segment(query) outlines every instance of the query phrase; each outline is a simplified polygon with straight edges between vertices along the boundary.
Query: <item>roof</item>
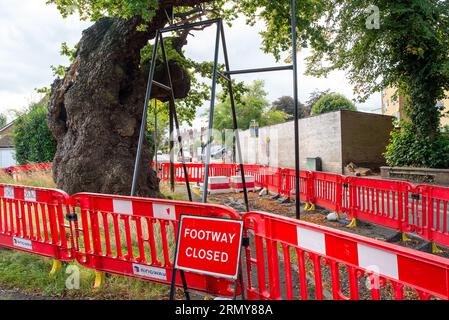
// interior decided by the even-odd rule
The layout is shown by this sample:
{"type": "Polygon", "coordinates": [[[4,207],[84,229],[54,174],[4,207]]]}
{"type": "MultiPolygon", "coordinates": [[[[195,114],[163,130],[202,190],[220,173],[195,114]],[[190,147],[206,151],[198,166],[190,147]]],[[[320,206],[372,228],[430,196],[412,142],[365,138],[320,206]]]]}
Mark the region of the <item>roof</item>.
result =
{"type": "Polygon", "coordinates": [[[11,122],[2,128],[0,130],[0,148],[7,148],[14,147],[13,140],[13,131],[14,125],[13,127],[14,121],[13,121],[11,122]]]}

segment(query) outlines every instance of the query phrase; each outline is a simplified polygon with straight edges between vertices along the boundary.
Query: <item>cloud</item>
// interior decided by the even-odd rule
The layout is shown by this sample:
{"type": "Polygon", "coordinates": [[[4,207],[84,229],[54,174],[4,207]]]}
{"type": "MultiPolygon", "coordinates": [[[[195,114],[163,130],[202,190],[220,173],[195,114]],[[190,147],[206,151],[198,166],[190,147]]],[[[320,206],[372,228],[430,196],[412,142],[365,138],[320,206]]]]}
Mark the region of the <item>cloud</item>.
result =
{"type": "MultiPolygon", "coordinates": [[[[0,0],[1,15],[0,24],[0,113],[12,108],[20,109],[27,106],[32,100],[38,98],[33,89],[50,85],[53,80],[53,76],[49,65],[68,64],[67,60],[59,55],[60,44],[65,41],[70,47],[77,43],[81,37],[82,30],[86,29],[91,23],[87,22],[82,22],[75,16],[63,19],[54,5],[45,5],[46,0],[23,0],[19,1],[5,0],[0,0]]],[[[261,37],[259,33],[264,27],[263,23],[259,23],[254,27],[247,26],[243,18],[233,23],[232,29],[226,26],[226,32],[231,68],[236,69],[261,67],[279,65],[271,55],[265,54],[260,50],[261,37]]],[[[300,69],[299,93],[301,102],[307,100],[310,93],[316,89],[330,89],[344,94],[352,99],[352,87],[347,81],[343,72],[332,73],[328,78],[319,79],[302,75],[304,68],[303,53],[300,53],[300,69]]],[[[256,79],[265,79],[266,89],[269,93],[269,99],[273,100],[283,95],[292,95],[292,73],[288,72],[255,74],[235,77],[236,79],[250,82],[256,79]]],[[[189,45],[185,48],[188,56],[197,60],[212,60],[215,36],[215,29],[211,27],[202,32],[195,32],[195,37],[189,38],[189,45]]],[[[380,106],[380,95],[373,95],[367,102],[358,106],[360,110],[369,111],[380,106]]]]}
{"type": "Polygon", "coordinates": [[[31,102],[30,97],[36,98],[34,88],[51,85],[53,77],[50,65],[67,64],[67,60],[59,55],[60,44],[65,41],[71,46],[77,43],[81,36],[82,30],[88,27],[91,23],[81,22],[75,16],[64,20],[54,6],[46,5],[44,0],[24,0],[18,1],[0,0],[1,15],[0,20],[0,113],[12,108],[21,109],[31,102]]]}

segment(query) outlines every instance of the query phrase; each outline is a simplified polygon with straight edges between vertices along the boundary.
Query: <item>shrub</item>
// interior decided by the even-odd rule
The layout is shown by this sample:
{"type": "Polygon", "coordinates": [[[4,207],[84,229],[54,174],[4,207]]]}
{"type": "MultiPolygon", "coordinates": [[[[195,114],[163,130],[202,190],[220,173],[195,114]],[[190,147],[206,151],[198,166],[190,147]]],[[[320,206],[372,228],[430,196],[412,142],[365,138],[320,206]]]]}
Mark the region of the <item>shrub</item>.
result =
{"type": "Polygon", "coordinates": [[[29,110],[25,113],[21,115],[15,120],[14,139],[14,143],[16,151],[16,159],[20,164],[49,162],[53,160],[56,149],[56,143],[48,127],[46,119],[47,111],[45,104],[45,102],[40,102],[30,106],[29,110]]]}
{"type": "Polygon", "coordinates": [[[401,122],[401,129],[392,130],[390,142],[384,155],[387,163],[390,166],[409,166],[418,167],[441,168],[449,168],[449,138],[445,133],[438,132],[436,137],[432,139],[428,136],[425,136],[417,138],[417,135],[410,123],[405,122],[401,122]]]}
{"type": "Polygon", "coordinates": [[[313,106],[311,112],[312,115],[317,115],[325,113],[334,111],[343,110],[357,111],[356,107],[353,102],[348,99],[344,96],[340,94],[336,93],[330,93],[321,97],[313,106]]]}

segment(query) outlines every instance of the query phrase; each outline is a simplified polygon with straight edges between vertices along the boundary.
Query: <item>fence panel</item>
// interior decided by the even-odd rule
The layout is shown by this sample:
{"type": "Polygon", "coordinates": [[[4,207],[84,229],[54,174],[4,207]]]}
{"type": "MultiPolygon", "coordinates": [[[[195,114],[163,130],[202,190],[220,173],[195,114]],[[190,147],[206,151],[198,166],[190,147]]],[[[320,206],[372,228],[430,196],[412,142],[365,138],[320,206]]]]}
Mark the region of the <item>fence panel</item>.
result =
{"type": "Polygon", "coordinates": [[[428,227],[429,237],[431,240],[446,246],[449,246],[449,229],[448,225],[449,215],[448,205],[449,201],[449,187],[434,186],[428,187],[428,207],[427,211],[428,221],[428,227]]]}
{"type": "Polygon", "coordinates": [[[42,163],[38,164],[33,164],[14,166],[9,167],[4,169],[4,171],[12,177],[14,181],[19,181],[25,178],[31,174],[38,172],[46,172],[51,170],[52,168],[52,163],[42,163]]]}
{"type": "Polygon", "coordinates": [[[247,282],[246,291],[248,299],[265,299],[269,300],[284,299],[349,300],[368,299],[372,300],[435,299],[449,299],[449,260],[429,254],[341,231],[263,212],[252,212],[244,215],[245,233],[250,239],[250,244],[245,251],[246,273],[247,282]]]}
{"type": "Polygon", "coordinates": [[[342,190],[343,178],[341,175],[319,172],[311,172],[310,175],[311,182],[311,187],[309,188],[311,201],[316,204],[329,210],[340,212],[342,205],[342,190]]]}
{"type": "MultiPolygon", "coordinates": [[[[281,195],[291,198],[295,198],[296,180],[296,171],[293,169],[281,169],[281,195]]],[[[309,202],[310,198],[310,190],[309,192],[310,186],[310,173],[307,171],[300,171],[300,200],[309,202]]]]}
{"type": "Polygon", "coordinates": [[[404,182],[403,184],[404,194],[404,213],[402,221],[402,230],[405,232],[414,232],[426,239],[430,240],[428,229],[428,198],[429,186],[425,185],[413,186],[412,184],[404,182]]]}
{"type": "MultiPolygon", "coordinates": [[[[240,219],[239,215],[234,210],[222,206],[185,202],[95,194],[82,193],[71,196],[71,204],[78,212],[78,220],[77,234],[78,242],[77,259],[80,264],[96,270],[138,278],[149,281],[165,284],[169,284],[172,276],[174,252],[176,241],[178,224],[181,214],[185,214],[240,219]]],[[[199,291],[221,296],[232,296],[233,292],[232,287],[233,283],[228,280],[186,272],[186,277],[189,288],[199,291]]],[[[181,280],[179,276],[177,285],[182,286],[181,280]]]]}
{"type": "Polygon", "coordinates": [[[70,235],[70,226],[65,224],[65,215],[69,201],[68,195],[62,191],[51,189],[0,184],[0,245],[60,260],[72,260],[73,239],[67,236],[67,231],[70,235]]]}
{"type": "Polygon", "coordinates": [[[398,230],[402,230],[404,209],[404,198],[406,195],[404,182],[353,177],[347,177],[344,182],[343,186],[348,189],[349,199],[347,202],[349,206],[344,206],[346,211],[353,217],[398,230]]]}

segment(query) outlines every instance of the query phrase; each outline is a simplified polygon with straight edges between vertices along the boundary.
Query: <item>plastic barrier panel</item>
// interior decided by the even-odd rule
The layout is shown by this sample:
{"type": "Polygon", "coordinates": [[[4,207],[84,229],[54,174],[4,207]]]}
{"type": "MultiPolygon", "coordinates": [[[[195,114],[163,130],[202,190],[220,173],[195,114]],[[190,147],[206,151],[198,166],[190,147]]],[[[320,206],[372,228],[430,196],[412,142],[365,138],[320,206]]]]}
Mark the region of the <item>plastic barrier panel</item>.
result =
{"type": "MultiPolygon", "coordinates": [[[[71,197],[72,206],[78,210],[78,225],[77,230],[79,242],[77,253],[77,259],[80,264],[93,269],[169,285],[172,276],[174,253],[176,241],[176,232],[181,214],[225,218],[240,219],[239,215],[232,209],[216,205],[142,198],[82,193],[71,197]]],[[[187,286],[191,289],[219,296],[233,296],[233,281],[192,273],[186,273],[187,286]]],[[[181,278],[177,276],[177,285],[182,287],[181,278]]]]}
{"type": "Polygon", "coordinates": [[[444,245],[449,246],[449,229],[448,225],[449,215],[448,205],[449,199],[449,188],[436,186],[432,186],[428,188],[427,214],[428,218],[428,233],[429,238],[436,242],[444,245]]]}
{"type": "Polygon", "coordinates": [[[339,175],[327,173],[319,172],[311,172],[311,185],[310,189],[309,189],[311,193],[310,197],[313,203],[332,211],[340,212],[342,204],[342,185],[343,177],[339,175]]]}
{"type": "Polygon", "coordinates": [[[403,230],[407,232],[415,232],[421,236],[426,239],[431,240],[428,233],[427,217],[428,203],[428,196],[429,186],[423,185],[414,187],[414,186],[408,183],[404,183],[404,188],[406,192],[404,199],[404,216],[402,221],[403,223],[403,230]]]}
{"type": "Polygon", "coordinates": [[[19,181],[25,178],[29,175],[33,173],[40,172],[46,172],[52,169],[52,163],[44,163],[40,164],[32,164],[16,166],[12,166],[4,169],[6,173],[8,173],[15,181],[19,181]]]}
{"type": "Polygon", "coordinates": [[[250,244],[246,249],[246,274],[247,284],[246,291],[248,299],[311,299],[350,300],[367,299],[371,300],[438,299],[449,299],[449,259],[444,258],[341,231],[263,212],[246,213],[243,217],[246,235],[250,237],[250,244]]]}
{"type": "MultiPolygon", "coordinates": [[[[281,179],[282,183],[281,188],[281,194],[287,197],[291,198],[295,198],[296,180],[296,173],[294,169],[282,169],[280,173],[281,175],[281,179]]],[[[309,202],[310,198],[310,190],[309,192],[310,185],[310,181],[309,177],[310,173],[306,171],[300,171],[300,200],[309,202]]]]}
{"type": "Polygon", "coordinates": [[[72,240],[66,235],[71,233],[70,226],[65,224],[65,215],[69,201],[68,195],[62,191],[50,189],[1,184],[0,187],[0,245],[60,260],[72,260],[72,251],[73,243],[67,243],[72,240]]]}
{"type": "Polygon", "coordinates": [[[402,222],[404,207],[404,198],[406,195],[406,187],[403,182],[353,177],[347,177],[344,182],[344,188],[348,188],[349,198],[348,205],[343,209],[348,213],[355,218],[371,222],[398,230],[402,230],[402,222]]]}

